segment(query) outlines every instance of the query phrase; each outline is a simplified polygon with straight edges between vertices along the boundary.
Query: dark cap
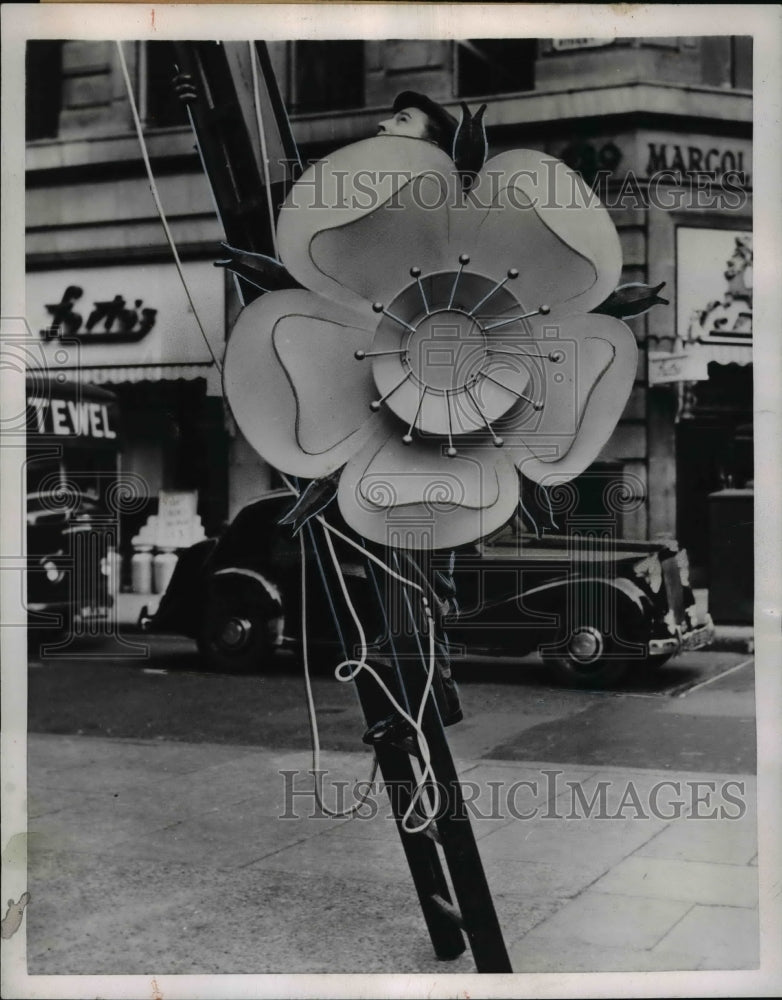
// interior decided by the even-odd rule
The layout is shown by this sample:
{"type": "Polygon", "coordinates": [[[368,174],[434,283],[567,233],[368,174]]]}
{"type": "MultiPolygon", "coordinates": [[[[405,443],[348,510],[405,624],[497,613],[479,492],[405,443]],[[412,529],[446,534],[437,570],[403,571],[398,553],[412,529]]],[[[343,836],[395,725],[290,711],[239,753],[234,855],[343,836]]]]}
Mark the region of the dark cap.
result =
{"type": "Polygon", "coordinates": [[[454,139],[458,124],[457,119],[453,116],[442,106],[423,94],[411,91],[404,91],[397,96],[393,104],[392,110],[394,114],[406,108],[412,107],[422,111],[432,121],[433,131],[432,140],[446,152],[452,156],[454,139]]]}

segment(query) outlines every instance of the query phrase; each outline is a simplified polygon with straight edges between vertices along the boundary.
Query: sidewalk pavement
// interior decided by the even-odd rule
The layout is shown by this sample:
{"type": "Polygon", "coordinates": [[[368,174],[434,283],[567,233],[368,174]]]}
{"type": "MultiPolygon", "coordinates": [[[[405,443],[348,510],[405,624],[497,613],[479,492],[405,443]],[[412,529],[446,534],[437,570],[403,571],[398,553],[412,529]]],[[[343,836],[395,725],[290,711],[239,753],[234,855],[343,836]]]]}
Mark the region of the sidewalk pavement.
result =
{"type": "MultiPolygon", "coordinates": [[[[435,960],[384,791],[372,795],[375,817],[344,820],[316,817],[309,793],[294,799],[300,818],[284,820],[286,779],[298,791],[311,788],[309,753],[206,744],[30,734],[28,738],[28,854],[30,903],[26,911],[29,974],[50,974],[473,973],[470,950],[451,963],[435,960]]],[[[755,781],[751,775],[689,774],[633,769],[462,759],[456,767],[475,797],[473,825],[515,972],[640,971],[757,968],[758,952],[755,781]],[[693,808],[692,780],[709,801],[695,810],[741,812],[728,796],[747,804],[739,819],[687,819],[693,808]],[[609,819],[589,814],[574,787],[588,800],[604,786],[609,819]],[[658,785],[660,811],[669,816],[674,799],[685,801],[683,815],[674,819],[651,815],[650,802],[658,785]],[[498,816],[489,818],[492,793],[498,816]]],[[[324,752],[327,801],[333,778],[352,783],[369,777],[370,754],[324,752]]]]}

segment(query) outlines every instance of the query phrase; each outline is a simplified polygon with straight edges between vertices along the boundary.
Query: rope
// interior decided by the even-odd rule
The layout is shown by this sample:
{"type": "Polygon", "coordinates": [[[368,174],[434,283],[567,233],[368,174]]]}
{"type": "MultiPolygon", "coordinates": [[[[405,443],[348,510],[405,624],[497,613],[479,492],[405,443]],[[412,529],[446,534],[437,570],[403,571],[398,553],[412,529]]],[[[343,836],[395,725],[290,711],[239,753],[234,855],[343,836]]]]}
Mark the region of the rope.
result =
{"type": "Polygon", "coordinates": [[[250,48],[254,105],[261,146],[262,160],[267,203],[269,213],[271,233],[275,256],[279,260],[279,251],[277,241],[274,208],[272,199],[268,152],[260,102],[260,89],[258,73],[257,58],[254,44],[251,40],[248,44],[250,48]]]}
{"type": "Polygon", "coordinates": [[[523,502],[520,491],[519,505],[522,511],[527,517],[531,523],[537,538],[539,539],[540,535],[537,524],[534,518],[530,512],[526,508],[523,502]]]}
{"type": "Polygon", "coordinates": [[[141,123],[134,95],[131,81],[121,42],[116,40],[119,59],[128,95],[129,103],[145,166],[153,199],[155,203],[184,291],[200,331],[218,372],[222,375],[222,367],[213,350],[200,319],[183,272],[181,261],[161,202],[151,166],[141,123]]]}
{"type": "MultiPolygon", "coordinates": [[[[365,661],[368,651],[365,633],[349,595],[338,559],[334,550],[329,531],[325,531],[324,535],[346,604],[359,634],[360,655],[358,659],[346,659],[334,669],[337,680],[344,683],[354,680],[362,670],[366,670],[379,686],[393,707],[415,730],[422,766],[421,776],[401,821],[402,828],[409,834],[424,832],[434,821],[440,806],[440,795],[431,762],[430,750],[422,728],[422,721],[427,701],[431,692],[436,667],[434,623],[427,601],[424,605],[429,643],[427,678],[416,717],[411,716],[395,697],[378,673],[365,661]],[[415,827],[409,823],[419,800],[423,804],[425,819],[415,827]],[[432,791],[432,803],[428,802],[423,793],[428,786],[432,791]],[[349,672],[345,673],[345,668],[349,668],[349,672]]],[[[391,575],[399,576],[379,560],[378,561],[391,575]]],[[[400,578],[409,586],[422,590],[410,581],[400,578]]]]}
{"type": "MultiPolygon", "coordinates": [[[[435,819],[440,806],[440,795],[431,762],[431,755],[422,727],[423,713],[432,688],[436,666],[434,622],[423,587],[406,578],[337,529],[328,524],[321,515],[317,515],[337,575],[344,599],[359,635],[360,655],[358,659],[347,658],[335,667],[335,678],[343,684],[354,680],[362,670],[366,670],[379,686],[393,707],[414,729],[423,766],[421,776],[401,821],[404,830],[411,834],[424,832],[435,819]],[[366,660],[368,648],[365,632],[349,594],[339,562],[331,540],[332,534],[342,539],[385,571],[388,575],[421,594],[427,621],[429,644],[427,677],[417,715],[415,719],[398,701],[380,676],[366,660]],[[417,826],[410,826],[410,818],[419,800],[424,803],[425,819],[417,826]],[[431,803],[424,798],[423,793],[427,786],[431,791],[431,803]]],[[[300,546],[302,565],[302,634],[305,683],[313,751],[313,770],[318,771],[320,745],[316,713],[310,680],[305,608],[305,552],[303,538],[300,534],[300,546]]],[[[317,803],[327,814],[339,818],[349,818],[367,801],[364,795],[360,802],[343,812],[330,811],[322,805],[317,788],[315,792],[317,803]]],[[[299,491],[284,473],[279,475],[291,491],[298,495],[299,491]]],[[[370,785],[376,775],[378,763],[375,757],[370,785]]],[[[409,597],[404,594],[410,608],[409,597]]]]}
{"type": "Polygon", "coordinates": [[[550,499],[548,492],[545,487],[541,485],[540,489],[542,491],[547,503],[549,512],[550,521],[552,526],[557,530],[560,528],[554,519],[553,511],[550,499]]]}
{"type": "Polygon", "coordinates": [[[366,792],[362,794],[358,802],[346,810],[333,810],[326,806],[319,789],[317,776],[320,771],[320,744],[317,717],[311,681],[309,662],[307,632],[306,583],[306,558],[304,538],[300,533],[301,581],[301,617],[304,678],[312,751],[312,769],[315,778],[314,793],[316,802],[321,811],[333,818],[349,818],[356,814],[368,799],[378,768],[378,762],[375,756],[366,792]]]}

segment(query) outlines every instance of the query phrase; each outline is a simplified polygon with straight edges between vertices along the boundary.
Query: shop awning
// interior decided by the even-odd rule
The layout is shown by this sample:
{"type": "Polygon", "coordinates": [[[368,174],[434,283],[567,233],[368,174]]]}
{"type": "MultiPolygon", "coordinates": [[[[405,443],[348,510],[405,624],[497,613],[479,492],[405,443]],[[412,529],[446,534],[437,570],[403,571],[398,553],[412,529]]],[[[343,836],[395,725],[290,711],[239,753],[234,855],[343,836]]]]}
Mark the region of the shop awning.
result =
{"type": "Polygon", "coordinates": [[[85,366],[74,368],[48,369],[48,373],[55,376],[63,374],[66,381],[95,385],[187,380],[205,379],[207,384],[206,393],[210,396],[218,396],[222,394],[220,372],[212,362],[175,365],[148,365],[95,367],[85,366]]]}
{"type": "Polygon", "coordinates": [[[706,364],[712,362],[722,365],[734,364],[747,365],[753,363],[753,353],[751,341],[747,343],[701,343],[688,349],[694,354],[697,352],[698,357],[705,360],[706,364]]]}
{"type": "Polygon", "coordinates": [[[206,379],[215,367],[211,362],[201,364],[92,367],[87,366],[57,370],[63,372],[68,380],[98,385],[108,383],[136,383],[146,381],[206,379]]]}

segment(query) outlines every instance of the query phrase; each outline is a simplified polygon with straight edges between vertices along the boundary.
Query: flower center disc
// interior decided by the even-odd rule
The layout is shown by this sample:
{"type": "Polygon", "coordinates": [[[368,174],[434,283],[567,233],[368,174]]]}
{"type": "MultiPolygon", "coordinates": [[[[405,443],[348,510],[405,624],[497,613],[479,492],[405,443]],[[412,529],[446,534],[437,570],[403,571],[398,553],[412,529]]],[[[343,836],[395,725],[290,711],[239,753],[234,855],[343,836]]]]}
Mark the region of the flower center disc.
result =
{"type": "Polygon", "coordinates": [[[509,352],[493,353],[495,348],[502,348],[507,336],[505,329],[500,336],[484,329],[499,317],[523,311],[514,296],[491,279],[466,270],[462,273],[440,271],[404,288],[381,314],[371,351],[372,371],[380,400],[408,426],[410,432],[449,437],[487,430],[487,424],[500,418],[514,406],[531,378],[525,356],[509,352]]]}
{"type": "Polygon", "coordinates": [[[487,357],[485,336],[475,320],[462,312],[454,310],[440,310],[426,317],[409,336],[406,345],[406,361],[420,387],[443,391],[457,391],[474,382],[485,363],[487,357]]]}

